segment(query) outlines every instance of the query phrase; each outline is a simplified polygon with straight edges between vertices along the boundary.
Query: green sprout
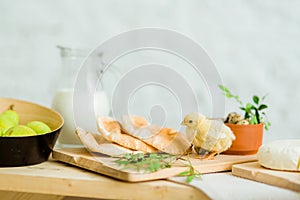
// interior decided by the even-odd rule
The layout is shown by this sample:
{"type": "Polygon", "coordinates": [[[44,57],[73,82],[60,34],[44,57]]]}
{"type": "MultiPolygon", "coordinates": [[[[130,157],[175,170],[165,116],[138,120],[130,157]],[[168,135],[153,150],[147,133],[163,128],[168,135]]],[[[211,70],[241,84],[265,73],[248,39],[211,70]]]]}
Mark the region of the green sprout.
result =
{"type": "MultiPolygon", "coordinates": [[[[134,154],[130,153],[132,154],[127,154],[121,155],[115,160],[113,162],[124,168],[122,169],[133,169],[139,172],[142,170],[146,172],[155,172],[164,169],[173,167],[172,166],[172,164],[178,160],[184,160],[181,155],[177,156],[165,153],[140,153],[134,154]]],[[[178,176],[186,176],[186,182],[189,183],[195,178],[201,178],[201,173],[196,170],[193,166],[190,160],[189,155],[187,155],[187,159],[188,163],[187,164],[183,164],[183,166],[188,168],[189,169],[178,174],[178,176]]]]}
{"type": "Polygon", "coordinates": [[[233,98],[234,99],[238,102],[240,106],[239,108],[244,111],[244,119],[249,119],[249,123],[252,124],[257,124],[264,123],[265,130],[269,130],[269,128],[271,125],[271,124],[268,120],[265,112],[264,112],[268,107],[267,105],[262,103],[266,97],[266,95],[261,98],[260,99],[257,95],[253,95],[252,99],[253,103],[249,103],[251,102],[245,104],[240,100],[239,96],[232,94],[229,89],[222,85],[219,85],[219,87],[224,93],[225,97],[229,98],[229,99],[233,98]]]}

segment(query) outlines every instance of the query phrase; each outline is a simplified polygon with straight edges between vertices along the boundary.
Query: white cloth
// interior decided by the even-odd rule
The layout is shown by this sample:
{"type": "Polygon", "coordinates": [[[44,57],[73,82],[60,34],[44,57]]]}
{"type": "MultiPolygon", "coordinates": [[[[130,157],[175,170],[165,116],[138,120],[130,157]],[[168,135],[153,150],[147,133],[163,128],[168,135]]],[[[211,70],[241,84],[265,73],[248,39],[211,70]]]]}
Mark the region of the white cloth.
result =
{"type": "MultiPolygon", "coordinates": [[[[285,189],[250,180],[233,176],[229,171],[224,173],[220,173],[206,174],[202,175],[202,179],[195,179],[189,184],[199,189],[205,193],[211,198],[215,200],[228,200],[226,199],[235,200],[241,200],[239,199],[248,200],[258,200],[262,199],[269,200],[300,200],[300,193],[285,189]]],[[[169,180],[182,183],[185,183],[186,177],[173,177],[169,180]]]]}

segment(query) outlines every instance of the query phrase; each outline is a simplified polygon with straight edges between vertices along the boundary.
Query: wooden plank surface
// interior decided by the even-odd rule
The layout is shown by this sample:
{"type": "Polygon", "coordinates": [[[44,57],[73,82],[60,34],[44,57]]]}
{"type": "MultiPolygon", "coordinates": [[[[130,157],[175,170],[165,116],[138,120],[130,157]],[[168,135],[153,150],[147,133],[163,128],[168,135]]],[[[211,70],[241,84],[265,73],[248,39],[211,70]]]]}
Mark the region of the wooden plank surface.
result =
{"type": "Polygon", "coordinates": [[[41,194],[32,193],[14,192],[0,191],[0,199],[3,200],[63,200],[64,198],[64,196],[51,195],[41,194]]]}
{"type": "MultiPolygon", "coordinates": [[[[151,180],[165,179],[169,177],[175,176],[181,172],[182,172],[188,169],[180,162],[176,163],[170,168],[168,168],[151,173],[142,172],[138,172],[130,169],[126,170],[122,169],[113,162],[116,158],[109,157],[99,154],[91,153],[83,148],[76,149],[57,149],[53,151],[53,158],[60,161],[67,163],[102,174],[118,179],[125,181],[132,182],[148,181],[151,180]]],[[[233,164],[255,161],[256,160],[256,155],[241,156],[225,155],[217,155],[214,160],[207,160],[203,161],[198,159],[191,158],[191,161],[194,167],[203,174],[208,173],[216,172],[227,171],[231,170],[233,164]]]]}
{"type": "Polygon", "coordinates": [[[22,195],[31,195],[25,193],[51,195],[57,195],[53,198],[60,198],[60,196],[85,197],[91,198],[110,199],[160,199],[210,199],[205,193],[198,189],[192,187],[163,180],[138,183],[131,183],[120,181],[85,170],[62,163],[51,160],[37,165],[21,167],[14,167],[0,168],[0,191],[13,192],[22,192],[22,195]]]}
{"type": "Polygon", "coordinates": [[[245,178],[275,186],[288,189],[295,191],[300,192],[300,172],[292,172],[275,170],[267,169],[263,167],[257,162],[253,162],[249,163],[245,163],[243,164],[234,165],[232,169],[232,173],[233,175],[245,178]]]}

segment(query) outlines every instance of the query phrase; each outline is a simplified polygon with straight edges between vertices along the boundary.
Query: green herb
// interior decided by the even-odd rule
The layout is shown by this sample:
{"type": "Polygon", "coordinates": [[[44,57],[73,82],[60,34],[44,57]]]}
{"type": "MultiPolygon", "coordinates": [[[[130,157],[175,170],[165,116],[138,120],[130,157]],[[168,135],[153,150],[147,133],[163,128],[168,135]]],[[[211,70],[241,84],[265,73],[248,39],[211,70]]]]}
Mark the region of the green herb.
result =
{"type": "Polygon", "coordinates": [[[135,154],[125,154],[116,160],[114,162],[118,164],[119,166],[123,166],[125,170],[126,169],[134,169],[138,171],[143,170],[150,172],[154,172],[159,170],[160,169],[170,168],[172,163],[176,158],[176,156],[164,153],[148,153],[144,154],[142,153],[139,153],[135,154]]]}
{"type": "MultiPolygon", "coordinates": [[[[161,169],[170,168],[171,168],[173,163],[178,160],[186,160],[181,157],[184,155],[177,156],[165,153],[138,153],[136,154],[126,154],[118,156],[118,159],[113,161],[114,162],[123,167],[123,169],[133,169],[139,172],[140,170],[144,170],[146,172],[155,172],[161,169]]],[[[201,173],[196,170],[195,169],[192,164],[188,154],[187,158],[188,164],[184,163],[182,164],[189,169],[178,174],[178,176],[187,176],[186,181],[188,183],[189,183],[196,177],[201,177],[201,173]]]]}
{"type": "Polygon", "coordinates": [[[239,107],[240,109],[244,111],[244,119],[249,119],[249,123],[252,124],[259,124],[263,122],[264,124],[265,130],[268,130],[271,125],[271,124],[268,120],[265,112],[263,111],[269,107],[265,104],[262,104],[262,102],[266,97],[266,95],[261,98],[260,98],[256,95],[255,94],[252,98],[253,103],[251,103],[243,104],[243,103],[239,98],[239,96],[232,94],[229,89],[222,85],[219,85],[219,87],[224,93],[225,97],[234,99],[239,103],[241,107],[239,107]]]}
{"type": "Polygon", "coordinates": [[[177,175],[180,176],[186,176],[187,178],[186,177],[186,182],[188,183],[193,182],[191,181],[195,178],[201,178],[201,173],[194,168],[190,160],[189,155],[187,156],[188,160],[187,158],[188,161],[188,164],[184,165],[189,168],[188,169],[188,170],[182,172],[177,175]]]}

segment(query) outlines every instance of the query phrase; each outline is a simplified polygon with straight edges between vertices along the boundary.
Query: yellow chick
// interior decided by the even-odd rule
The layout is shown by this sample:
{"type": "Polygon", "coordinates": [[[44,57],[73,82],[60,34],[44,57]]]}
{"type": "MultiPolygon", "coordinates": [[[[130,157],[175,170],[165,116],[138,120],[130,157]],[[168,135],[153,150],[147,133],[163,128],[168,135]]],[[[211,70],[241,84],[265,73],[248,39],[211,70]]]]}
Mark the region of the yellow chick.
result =
{"type": "Polygon", "coordinates": [[[225,125],[221,120],[212,120],[208,119],[203,115],[199,113],[193,113],[186,115],[184,119],[181,124],[186,126],[186,132],[188,140],[193,144],[195,151],[199,154],[201,158],[213,158],[215,155],[227,150],[231,145],[233,140],[235,140],[235,136],[232,132],[230,128],[225,125]]]}

